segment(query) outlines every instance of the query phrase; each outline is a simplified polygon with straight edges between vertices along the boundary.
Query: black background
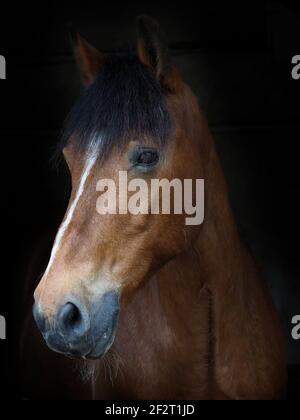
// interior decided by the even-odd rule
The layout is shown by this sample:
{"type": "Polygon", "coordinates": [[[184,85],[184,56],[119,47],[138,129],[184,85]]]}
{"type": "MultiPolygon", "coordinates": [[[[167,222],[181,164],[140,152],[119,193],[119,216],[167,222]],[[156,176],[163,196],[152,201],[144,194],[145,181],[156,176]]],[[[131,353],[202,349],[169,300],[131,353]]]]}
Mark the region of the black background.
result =
{"type": "Polygon", "coordinates": [[[277,1],[241,2],[217,1],[181,2],[179,6],[174,1],[146,2],[101,1],[64,4],[60,2],[48,1],[38,5],[21,4],[1,5],[0,40],[0,53],[7,59],[7,80],[0,80],[0,120],[2,240],[2,274],[0,284],[0,314],[7,317],[8,340],[0,342],[1,359],[0,374],[4,388],[12,399],[22,397],[18,385],[18,351],[20,304],[22,297],[22,286],[30,257],[39,245],[41,236],[51,239],[49,228],[58,225],[63,215],[68,196],[68,183],[63,165],[56,169],[50,162],[64,117],[80,91],[78,76],[69,41],[70,28],[77,30],[91,43],[106,53],[111,53],[135,43],[135,16],[146,13],[159,20],[167,35],[172,56],[186,81],[197,95],[213,132],[229,186],[232,204],[241,233],[265,271],[286,332],[290,370],[289,398],[297,397],[300,375],[300,343],[291,339],[291,318],[300,312],[299,240],[300,226],[299,184],[300,98],[300,80],[296,81],[291,78],[292,57],[300,53],[300,6],[293,3],[277,1]]]}

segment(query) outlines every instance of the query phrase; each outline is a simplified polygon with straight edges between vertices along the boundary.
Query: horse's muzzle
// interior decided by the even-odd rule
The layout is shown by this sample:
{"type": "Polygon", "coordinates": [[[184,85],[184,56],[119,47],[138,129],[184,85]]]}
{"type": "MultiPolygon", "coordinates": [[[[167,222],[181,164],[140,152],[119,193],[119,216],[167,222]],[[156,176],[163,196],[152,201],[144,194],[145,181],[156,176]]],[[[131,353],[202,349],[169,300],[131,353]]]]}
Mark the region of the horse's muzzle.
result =
{"type": "Polygon", "coordinates": [[[70,357],[75,357],[91,359],[95,359],[100,357],[108,351],[114,340],[117,326],[119,310],[119,295],[114,291],[110,291],[105,294],[99,302],[95,303],[88,308],[72,299],[71,299],[60,308],[55,318],[50,321],[45,317],[43,313],[35,303],[33,307],[33,313],[35,321],[45,340],[49,348],[56,352],[64,354],[70,357]]]}

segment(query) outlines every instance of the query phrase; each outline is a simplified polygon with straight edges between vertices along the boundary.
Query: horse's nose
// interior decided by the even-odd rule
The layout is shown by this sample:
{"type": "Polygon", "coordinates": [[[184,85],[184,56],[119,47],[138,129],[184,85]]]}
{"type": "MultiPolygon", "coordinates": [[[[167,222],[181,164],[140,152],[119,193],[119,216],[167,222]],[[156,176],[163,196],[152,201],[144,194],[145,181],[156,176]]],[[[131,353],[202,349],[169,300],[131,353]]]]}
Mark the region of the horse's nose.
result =
{"type": "MultiPolygon", "coordinates": [[[[62,306],[55,320],[55,326],[59,334],[64,337],[72,338],[72,340],[82,338],[87,332],[89,328],[89,320],[87,314],[84,315],[82,310],[73,303],[67,303],[62,306]]],[[[47,333],[47,321],[42,311],[38,308],[37,304],[34,304],[33,309],[33,315],[39,330],[43,333],[47,333]]]]}
{"type": "Polygon", "coordinates": [[[61,309],[58,314],[57,319],[57,327],[59,331],[63,336],[67,337],[71,337],[74,339],[80,339],[85,335],[89,328],[89,321],[88,316],[84,316],[83,312],[76,305],[72,303],[66,303],[61,309]]]}
{"type": "Polygon", "coordinates": [[[117,292],[112,291],[104,294],[100,300],[89,304],[88,307],[80,303],[78,304],[69,302],[60,307],[56,315],[49,320],[45,317],[39,307],[35,304],[33,308],[33,313],[36,323],[49,347],[56,352],[63,353],[70,356],[89,358],[97,358],[104,354],[112,344],[115,334],[119,311],[119,296],[117,292]]]}
{"type": "Polygon", "coordinates": [[[88,352],[89,343],[88,337],[90,330],[90,322],[88,312],[82,307],[73,303],[68,302],[60,308],[57,314],[51,322],[47,320],[43,313],[35,303],[33,309],[33,315],[37,325],[51,349],[58,352],[67,354],[71,356],[85,356],[88,352]]]}

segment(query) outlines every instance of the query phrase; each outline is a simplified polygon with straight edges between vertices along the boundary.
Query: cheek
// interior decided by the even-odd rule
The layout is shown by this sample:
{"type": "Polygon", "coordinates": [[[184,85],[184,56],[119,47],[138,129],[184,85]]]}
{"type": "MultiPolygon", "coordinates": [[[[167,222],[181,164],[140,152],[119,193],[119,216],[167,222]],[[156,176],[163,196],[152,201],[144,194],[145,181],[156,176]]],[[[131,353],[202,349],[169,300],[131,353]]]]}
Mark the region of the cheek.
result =
{"type": "Polygon", "coordinates": [[[182,252],[191,244],[192,238],[192,230],[185,228],[183,216],[179,215],[140,215],[130,217],[127,225],[120,236],[119,245],[123,244],[124,247],[121,251],[122,260],[124,261],[124,267],[135,267],[139,275],[143,275],[147,272],[154,270],[170,259],[182,252]]]}
{"type": "Polygon", "coordinates": [[[184,222],[184,217],[181,215],[162,215],[157,217],[159,220],[156,229],[157,231],[155,237],[156,244],[155,251],[163,256],[171,257],[176,255],[184,250],[187,244],[188,237],[184,222]]]}
{"type": "Polygon", "coordinates": [[[162,215],[154,216],[153,224],[150,224],[149,234],[148,239],[150,239],[149,243],[151,243],[152,254],[155,261],[159,264],[163,263],[188,250],[196,241],[201,231],[202,225],[196,226],[186,226],[186,215],[176,215],[172,214],[170,215],[162,215]]]}

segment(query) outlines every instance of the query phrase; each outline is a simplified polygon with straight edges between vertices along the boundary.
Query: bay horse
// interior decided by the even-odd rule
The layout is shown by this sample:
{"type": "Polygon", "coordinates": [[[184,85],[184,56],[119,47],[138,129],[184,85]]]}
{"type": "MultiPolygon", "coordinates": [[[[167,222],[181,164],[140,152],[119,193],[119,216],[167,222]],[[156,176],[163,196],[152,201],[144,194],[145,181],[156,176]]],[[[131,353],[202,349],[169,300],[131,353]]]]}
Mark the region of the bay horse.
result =
{"type": "Polygon", "coordinates": [[[137,19],[137,52],[106,57],[78,35],[74,50],[85,90],[69,114],[60,146],[71,174],[72,192],[67,212],[57,234],[47,268],[35,291],[33,312],[36,323],[50,350],[33,328],[31,316],[27,319],[22,338],[22,368],[35,384],[36,389],[45,391],[44,397],[111,399],[279,399],[284,397],[286,384],[286,360],[283,333],[268,290],[250,254],[240,239],[229,203],[227,188],[208,125],[195,96],[172,64],[165,38],[157,22],[143,15],[137,19]],[[139,176],[149,184],[153,177],[161,179],[205,179],[205,221],[199,226],[187,226],[182,215],[109,214],[100,216],[96,211],[96,182],[104,177],[115,181],[120,171],[127,171],[129,180],[139,176]],[[90,373],[86,381],[82,381],[73,367],[74,362],[90,373]]]}

